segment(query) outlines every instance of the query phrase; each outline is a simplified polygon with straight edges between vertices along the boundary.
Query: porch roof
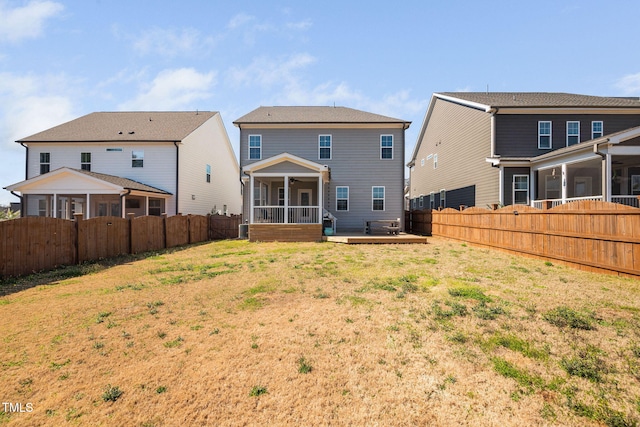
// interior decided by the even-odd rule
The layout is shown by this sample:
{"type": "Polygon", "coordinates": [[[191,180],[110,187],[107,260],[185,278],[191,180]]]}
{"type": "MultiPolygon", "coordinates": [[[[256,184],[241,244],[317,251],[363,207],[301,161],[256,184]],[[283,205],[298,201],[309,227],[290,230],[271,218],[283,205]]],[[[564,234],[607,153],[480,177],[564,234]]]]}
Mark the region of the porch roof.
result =
{"type": "MultiPolygon", "coordinates": [[[[293,155],[285,152],[275,156],[267,158],[243,167],[243,172],[249,175],[258,173],[279,164],[288,163],[298,166],[311,173],[320,173],[326,181],[329,177],[330,169],[327,165],[323,165],[298,156],[293,155]]],[[[296,168],[296,171],[292,171],[291,174],[295,175],[299,170],[301,168],[296,168]]],[[[281,173],[283,176],[285,173],[281,173]]]]}
{"type": "Polygon", "coordinates": [[[62,167],[48,173],[39,175],[30,179],[5,187],[8,191],[17,191],[23,194],[88,194],[123,194],[127,191],[141,195],[152,195],[156,197],[170,197],[172,193],[127,178],[66,167],[62,167]]]}

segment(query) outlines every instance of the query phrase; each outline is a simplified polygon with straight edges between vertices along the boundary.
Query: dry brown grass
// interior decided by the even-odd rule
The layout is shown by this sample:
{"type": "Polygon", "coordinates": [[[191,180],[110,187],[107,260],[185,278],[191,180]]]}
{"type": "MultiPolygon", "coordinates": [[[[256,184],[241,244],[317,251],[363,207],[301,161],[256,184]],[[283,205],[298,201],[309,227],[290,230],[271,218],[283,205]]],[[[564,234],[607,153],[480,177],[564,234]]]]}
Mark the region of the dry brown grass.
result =
{"type": "Polygon", "coordinates": [[[634,425],[640,417],[640,283],[634,280],[588,273],[433,238],[428,245],[364,245],[216,242],[128,262],[79,277],[55,281],[0,298],[0,400],[33,405],[33,413],[0,412],[0,425],[120,425],[143,426],[213,425],[503,425],[634,425]],[[585,320],[594,329],[581,329],[549,323],[564,315],[585,320]],[[124,392],[115,401],[102,399],[108,385],[124,392]]]}

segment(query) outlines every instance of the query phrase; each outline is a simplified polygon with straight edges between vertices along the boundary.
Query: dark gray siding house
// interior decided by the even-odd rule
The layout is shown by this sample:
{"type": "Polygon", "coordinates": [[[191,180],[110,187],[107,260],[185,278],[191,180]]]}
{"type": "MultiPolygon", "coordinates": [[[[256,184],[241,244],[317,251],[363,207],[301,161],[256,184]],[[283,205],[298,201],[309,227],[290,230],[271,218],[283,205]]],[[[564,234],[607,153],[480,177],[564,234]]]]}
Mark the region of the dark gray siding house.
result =
{"type": "Polygon", "coordinates": [[[412,210],[446,207],[524,204],[540,207],[546,200],[555,205],[581,199],[603,200],[638,206],[640,179],[640,155],[635,127],[640,126],[640,100],[636,98],[601,97],[561,93],[433,93],[410,163],[410,203],[412,210]]]}
{"type": "Polygon", "coordinates": [[[404,160],[405,132],[411,122],[343,107],[261,107],[234,121],[240,132],[240,158],[241,174],[244,185],[243,212],[250,224],[249,229],[250,239],[256,239],[258,229],[263,240],[319,240],[324,220],[332,219],[338,232],[355,231],[362,232],[364,221],[380,219],[403,219],[404,187],[404,160]]]}

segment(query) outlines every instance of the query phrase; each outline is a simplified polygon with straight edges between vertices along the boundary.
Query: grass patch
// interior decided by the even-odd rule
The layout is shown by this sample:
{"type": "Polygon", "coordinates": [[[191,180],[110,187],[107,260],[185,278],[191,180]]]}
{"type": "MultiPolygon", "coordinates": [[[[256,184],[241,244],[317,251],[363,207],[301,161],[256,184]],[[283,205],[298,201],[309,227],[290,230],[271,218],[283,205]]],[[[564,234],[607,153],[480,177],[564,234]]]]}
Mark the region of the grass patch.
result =
{"type": "Polygon", "coordinates": [[[458,287],[452,288],[447,289],[450,296],[469,299],[473,299],[485,303],[493,301],[489,296],[485,295],[482,289],[478,287],[474,286],[462,286],[458,287]]]}
{"type": "Polygon", "coordinates": [[[268,393],[268,391],[266,387],[258,385],[257,385],[253,387],[252,388],[249,393],[249,396],[253,397],[257,397],[268,393]]]}
{"type": "Polygon", "coordinates": [[[239,308],[243,310],[256,310],[262,307],[264,303],[261,299],[254,297],[248,297],[250,298],[246,298],[240,303],[239,308]]]}
{"type": "Polygon", "coordinates": [[[544,388],[544,380],[538,376],[532,375],[523,370],[518,368],[514,365],[502,358],[498,357],[494,357],[491,359],[495,371],[502,376],[513,379],[522,387],[526,387],[531,390],[536,389],[544,388]]]}
{"type": "Polygon", "coordinates": [[[309,362],[304,358],[306,357],[302,357],[297,360],[298,367],[298,373],[306,374],[312,372],[313,368],[309,362]]]}
{"type": "Polygon", "coordinates": [[[569,358],[563,357],[560,362],[560,365],[569,375],[584,378],[596,383],[603,382],[603,375],[608,373],[609,369],[603,360],[599,357],[602,353],[602,351],[592,346],[587,346],[586,348],[579,350],[575,356],[569,358]]]}
{"type": "Polygon", "coordinates": [[[595,315],[590,312],[579,312],[566,306],[561,306],[546,312],[543,316],[544,319],[551,324],[561,328],[567,327],[575,329],[590,330],[596,329],[595,324],[595,315]]]}
{"type": "Polygon", "coordinates": [[[436,319],[447,319],[453,317],[463,317],[467,315],[468,311],[465,305],[455,301],[450,301],[448,300],[444,302],[444,305],[450,308],[445,309],[441,306],[440,302],[436,300],[432,304],[431,309],[436,319]]]}
{"type": "Polygon", "coordinates": [[[487,341],[488,348],[503,347],[521,354],[527,357],[538,360],[547,360],[549,356],[549,349],[544,349],[542,350],[537,348],[530,342],[511,334],[496,334],[487,341]]]}
{"type": "Polygon", "coordinates": [[[116,386],[111,386],[110,384],[106,386],[104,391],[102,395],[102,400],[106,402],[114,402],[116,401],[122,396],[123,392],[116,386]]]}

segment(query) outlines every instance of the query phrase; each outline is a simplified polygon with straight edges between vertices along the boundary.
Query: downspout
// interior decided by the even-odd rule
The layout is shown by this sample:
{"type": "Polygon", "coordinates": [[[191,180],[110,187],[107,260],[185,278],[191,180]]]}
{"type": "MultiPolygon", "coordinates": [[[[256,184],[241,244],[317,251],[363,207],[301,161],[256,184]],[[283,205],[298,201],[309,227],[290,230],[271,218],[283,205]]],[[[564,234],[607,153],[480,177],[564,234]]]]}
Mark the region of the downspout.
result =
{"type": "MultiPolygon", "coordinates": [[[[20,145],[25,148],[26,152],[25,169],[25,180],[29,179],[28,178],[28,174],[29,154],[29,148],[24,143],[20,142],[20,145]]],[[[27,209],[26,202],[26,198],[20,196],[21,206],[21,217],[26,217],[26,207],[27,209]]]]}
{"type": "Polygon", "coordinates": [[[494,107],[495,108],[491,108],[486,112],[490,113],[490,138],[491,140],[490,157],[494,158],[496,154],[496,120],[495,116],[499,109],[494,107]]]}
{"type": "Polygon", "coordinates": [[[124,202],[124,198],[130,194],[131,193],[131,189],[127,189],[126,193],[120,194],[120,198],[121,212],[123,212],[123,218],[126,218],[126,210],[124,202]]]}
{"type": "Polygon", "coordinates": [[[175,187],[176,185],[175,194],[176,199],[175,204],[175,214],[177,215],[179,212],[179,158],[179,150],[178,141],[173,141],[174,145],[176,148],[176,182],[175,187]]]}

